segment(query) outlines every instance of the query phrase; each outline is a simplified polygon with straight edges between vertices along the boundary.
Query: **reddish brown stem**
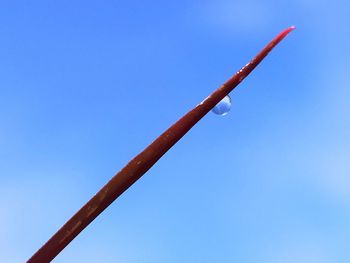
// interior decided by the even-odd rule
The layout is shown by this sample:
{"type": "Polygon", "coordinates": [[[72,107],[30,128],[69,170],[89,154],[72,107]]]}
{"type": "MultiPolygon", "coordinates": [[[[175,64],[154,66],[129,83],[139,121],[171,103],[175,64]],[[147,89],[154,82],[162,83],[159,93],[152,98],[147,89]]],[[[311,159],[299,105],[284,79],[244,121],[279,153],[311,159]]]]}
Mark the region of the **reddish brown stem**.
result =
{"type": "Polygon", "coordinates": [[[284,37],[294,29],[294,27],[289,27],[283,31],[277,36],[265,47],[260,51],[261,52],[225,83],[199,104],[182,117],[132,160],[120,171],[94,196],[45,243],[27,262],[34,263],[42,263],[51,261],[85,228],[102,212],[118,197],[143,175],[177,142],[204,116],[221,100],[235,88],[266,56],[284,37]]]}

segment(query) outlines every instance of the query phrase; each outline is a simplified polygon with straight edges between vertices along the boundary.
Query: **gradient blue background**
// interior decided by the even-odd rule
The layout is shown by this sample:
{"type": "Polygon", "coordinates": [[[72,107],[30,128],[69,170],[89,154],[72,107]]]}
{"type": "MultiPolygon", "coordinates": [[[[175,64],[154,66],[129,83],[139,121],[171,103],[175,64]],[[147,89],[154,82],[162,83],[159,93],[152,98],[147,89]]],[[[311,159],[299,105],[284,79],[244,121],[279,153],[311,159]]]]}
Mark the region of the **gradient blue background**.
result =
{"type": "Polygon", "coordinates": [[[57,257],[55,262],[88,262],[155,263],[190,262],[333,263],[350,261],[350,120],[350,71],[350,3],[344,0],[326,1],[309,0],[280,1],[239,0],[235,1],[26,1],[0,0],[0,262],[24,262],[75,212],[129,160],[188,110],[198,103],[242,66],[281,30],[293,24],[298,27],[232,94],[233,107],[225,118],[210,113],[140,180],[98,218],[57,257]]]}

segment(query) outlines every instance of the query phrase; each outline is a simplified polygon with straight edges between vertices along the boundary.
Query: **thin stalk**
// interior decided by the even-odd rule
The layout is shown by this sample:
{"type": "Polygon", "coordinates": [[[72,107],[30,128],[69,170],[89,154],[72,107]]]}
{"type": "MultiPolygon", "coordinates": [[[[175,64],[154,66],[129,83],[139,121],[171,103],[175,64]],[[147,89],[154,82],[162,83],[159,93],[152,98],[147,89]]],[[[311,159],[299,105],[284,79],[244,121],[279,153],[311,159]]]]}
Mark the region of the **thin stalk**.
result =
{"type": "Polygon", "coordinates": [[[294,27],[289,27],[283,31],[278,35],[269,43],[247,64],[227,81],[204,100],[187,113],[169,128],[124,167],[74,215],[26,262],[33,263],[43,263],[51,261],[83,230],[118,197],[140,178],[144,174],[175,144],[204,116],[219,102],[235,88],[267,55],[284,37],[294,29],[294,27]]]}

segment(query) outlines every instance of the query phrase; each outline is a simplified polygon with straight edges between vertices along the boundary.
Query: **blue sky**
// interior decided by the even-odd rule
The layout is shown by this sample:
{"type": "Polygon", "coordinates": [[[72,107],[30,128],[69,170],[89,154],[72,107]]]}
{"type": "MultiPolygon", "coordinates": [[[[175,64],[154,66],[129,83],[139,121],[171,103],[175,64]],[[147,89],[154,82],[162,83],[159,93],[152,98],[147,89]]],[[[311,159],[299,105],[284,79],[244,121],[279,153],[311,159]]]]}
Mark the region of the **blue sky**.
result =
{"type": "Polygon", "coordinates": [[[24,262],[72,215],[128,161],[188,110],[198,103],[242,66],[281,30],[291,25],[298,26],[231,95],[233,104],[230,113],[223,117],[209,114],[172,149],[140,180],[98,218],[57,257],[55,262],[97,262],[146,263],[168,262],[314,263],[349,262],[350,210],[350,127],[349,84],[350,52],[349,2],[344,0],[326,1],[307,0],[284,1],[230,0],[192,1],[4,1],[0,2],[0,201],[0,262],[24,262]]]}

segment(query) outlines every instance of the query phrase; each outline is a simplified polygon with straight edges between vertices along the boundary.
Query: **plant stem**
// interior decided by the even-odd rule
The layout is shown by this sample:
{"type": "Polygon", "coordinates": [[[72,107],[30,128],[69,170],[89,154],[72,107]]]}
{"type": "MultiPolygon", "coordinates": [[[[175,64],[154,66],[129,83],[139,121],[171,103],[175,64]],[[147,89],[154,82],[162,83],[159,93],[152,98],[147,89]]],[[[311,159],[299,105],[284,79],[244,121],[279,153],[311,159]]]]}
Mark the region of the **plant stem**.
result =
{"type": "Polygon", "coordinates": [[[283,31],[278,35],[266,46],[247,64],[227,81],[204,100],[187,113],[161,135],[153,142],[134,158],[122,169],[95,195],[44,244],[27,262],[30,263],[42,263],[51,261],[83,230],[118,197],[140,178],[144,174],[175,144],[204,116],[219,102],[235,88],[265,57],[284,37],[294,29],[294,27],[289,27],[283,31]]]}

